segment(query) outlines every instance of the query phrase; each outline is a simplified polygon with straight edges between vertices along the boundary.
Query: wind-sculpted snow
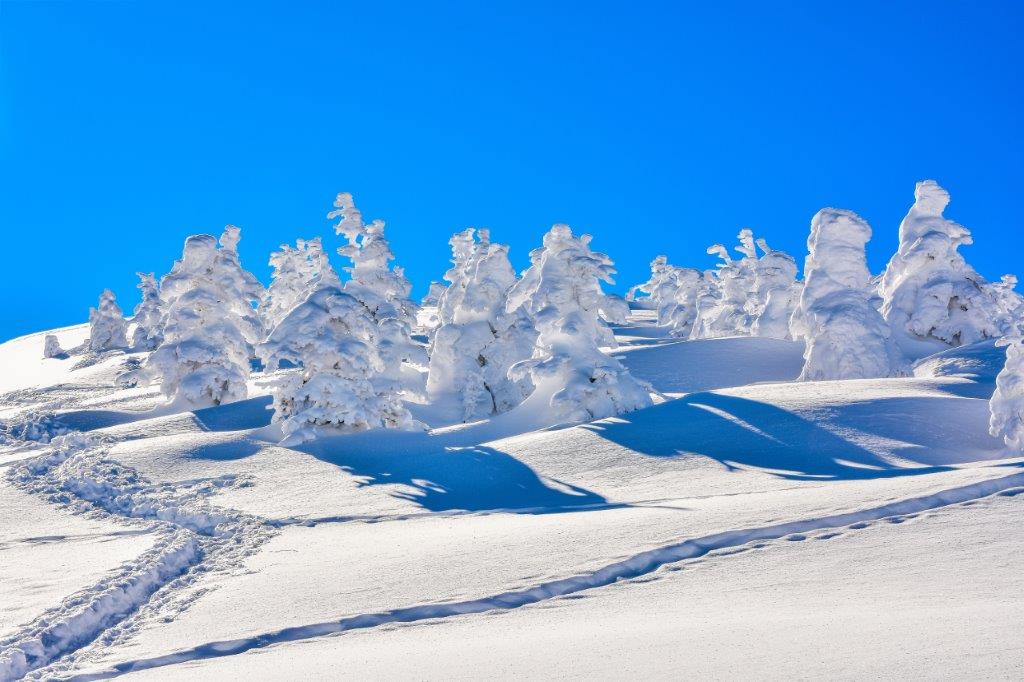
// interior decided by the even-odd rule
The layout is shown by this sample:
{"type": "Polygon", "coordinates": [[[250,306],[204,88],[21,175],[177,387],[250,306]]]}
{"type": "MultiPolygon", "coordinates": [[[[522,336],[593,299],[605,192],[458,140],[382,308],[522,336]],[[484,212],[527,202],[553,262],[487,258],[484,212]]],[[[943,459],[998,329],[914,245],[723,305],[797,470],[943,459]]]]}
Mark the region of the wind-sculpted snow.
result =
{"type": "Polygon", "coordinates": [[[774,540],[825,529],[848,527],[852,529],[862,528],[870,521],[904,516],[942,507],[965,503],[1020,488],[1024,483],[1024,472],[847,513],[790,521],[762,527],[738,529],[701,537],[682,540],[638,553],[585,574],[539,583],[531,587],[458,602],[424,604],[265,632],[253,637],[212,642],[163,656],[122,662],[105,671],[74,676],[73,680],[81,681],[103,679],[129,673],[204,659],[235,655],[264,647],[397,623],[408,623],[518,608],[637,578],[651,573],[668,564],[703,556],[715,550],[742,546],[753,542],[774,540]]]}
{"type": "Polygon", "coordinates": [[[55,437],[43,453],[13,466],[7,475],[9,480],[24,491],[42,497],[71,513],[106,516],[137,528],[140,523],[158,536],[155,546],[93,586],[76,593],[0,643],[0,680],[15,679],[59,661],[65,665],[74,652],[101,638],[109,645],[130,630],[135,619],[165,610],[181,609],[188,600],[181,595],[201,561],[204,573],[228,567],[254,551],[273,532],[262,521],[234,512],[214,510],[205,500],[215,490],[245,483],[235,477],[181,484],[152,484],[133,470],[107,458],[107,444],[93,436],[75,432],[55,437]]]}

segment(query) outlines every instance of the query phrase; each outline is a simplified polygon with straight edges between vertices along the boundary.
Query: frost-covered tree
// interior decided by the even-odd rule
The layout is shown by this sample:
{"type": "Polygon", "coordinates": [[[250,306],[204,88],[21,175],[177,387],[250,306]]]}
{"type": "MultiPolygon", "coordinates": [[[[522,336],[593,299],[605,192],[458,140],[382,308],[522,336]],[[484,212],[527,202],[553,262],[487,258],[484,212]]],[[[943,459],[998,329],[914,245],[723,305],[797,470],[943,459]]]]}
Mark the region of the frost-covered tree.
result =
{"type": "Polygon", "coordinates": [[[747,310],[753,319],[751,334],[757,336],[784,339],[789,338],[789,323],[800,292],[796,280],[797,266],[794,258],[785,252],[773,250],[769,247],[764,239],[758,239],[757,244],[764,254],[756,261],[753,296],[747,310]]]}
{"type": "Polygon", "coordinates": [[[528,317],[503,310],[507,292],[517,279],[508,258],[508,246],[490,242],[488,229],[469,229],[455,235],[450,241],[453,251],[453,267],[445,276],[451,283],[441,298],[446,319],[436,330],[431,343],[427,390],[432,400],[439,403],[457,401],[461,407],[461,418],[465,421],[482,418],[494,413],[508,410],[521,402],[531,387],[527,379],[513,380],[508,377],[508,371],[514,363],[531,357],[536,335],[528,317]]]}
{"type": "Polygon", "coordinates": [[[533,357],[513,366],[510,375],[517,379],[529,378],[535,388],[530,399],[546,402],[557,419],[565,421],[583,421],[610,416],[651,405],[648,387],[634,379],[620,362],[602,351],[601,346],[613,346],[615,342],[610,330],[600,318],[599,311],[605,297],[600,282],[612,283],[613,263],[607,255],[593,251],[589,245],[590,235],[575,237],[567,225],[554,225],[544,237],[542,247],[530,253],[531,265],[510,292],[506,309],[522,311],[531,318],[539,333],[533,357]]]}
{"type": "Polygon", "coordinates": [[[379,327],[378,351],[384,363],[382,374],[404,390],[419,392],[423,390],[421,374],[411,368],[410,364],[426,365],[427,358],[423,347],[411,338],[412,329],[415,324],[418,307],[409,297],[411,286],[400,267],[390,268],[389,264],[395,257],[384,234],[384,222],[378,219],[366,224],[350,193],[344,192],[337,195],[334,204],[335,209],[328,214],[329,219],[340,218],[335,227],[336,233],[345,236],[348,244],[338,249],[339,254],[348,257],[353,265],[344,269],[351,275],[344,285],[344,291],[362,303],[379,327]]]}
{"type": "Polygon", "coordinates": [[[186,240],[182,257],[161,281],[161,292],[165,308],[163,343],[149,356],[141,376],[151,381],[161,377],[161,391],[181,406],[191,408],[204,407],[243,399],[247,393],[246,383],[254,344],[263,332],[252,306],[260,292],[239,265],[236,248],[238,228],[228,228],[219,250],[213,235],[193,235],[186,240]]]}
{"type": "Polygon", "coordinates": [[[379,353],[379,327],[361,301],[333,286],[322,286],[290,311],[277,325],[259,349],[259,355],[269,370],[279,369],[285,362],[301,368],[278,384],[274,396],[275,421],[280,422],[286,445],[307,441],[324,434],[358,431],[376,428],[413,428],[417,425],[402,402],[400,395],[389,379],[380,380],[386,363],[379,353]]]}
{"type": "Polygon", "coordinates": [[[732,259],[724,245],[716,243],[707,249],[708,254],[718,255],[721,260],[713,279],[706,280],[709,286],[713,281],[717,286],[717,292],[706,290],[697,296],[698,304],[697,312],[690,338],[709,338],[749,334],[753,320],[748,311],[748,305],[754,289],[756,256],[756,248],[752,231],[744,228],[738,235],[740,243],[735,249],[740,255],[740,259],[732,259]]]}
{"type": "Polygon", "coordinates": [[[651,276],[646,282],[633,286],[628,290],[625,298],[627,302],[634,302],[641,307],[658,310],[664,302],[674,300],[675,289],[674,274],[675,267],[669,264],[667,256],[658,254],[650,264],[651,276]],[[637,297],[638,292],[646,296],[637,297]]]}
{"type": "Polygon", "coordinates": [[[52,334],[47,334],[44,339],[44,348],[43,357],[49,359],[63,357],[65,354],[59,343],[58,338],[52,334]]]}
{"type": "Polygon", "coordinates": [[[153,350],[162,342],[163,326],[163,303],[160,295],[159,286],[153,273],[144,273],[137,273],[140,280],[138,286],[141,293],[141,302],[135,307],[133,319],[134,327],[132,334],[132,347],[137,350],[153,350]]]}
{"type": "Polygon", "coordinates": [[[989,402],[990,412],[990,434],[1003,440],[1005,444],[1018,452],[1024,452],[1024,335],[1018,322],[1013,324],[1008,334],[997,341],[996,346],[1005,347],[1005,363],[996,379],[996,389],[989,402]]]}
{"type": "Polygon", "coordinates": [[[891,376],[897,367],[897,352],[891,340],[888,325],[871,303],[870,274],[866,266],[865,246],[871,235],[871,228],[861,217],[850,211],[826,208],[814,215],[807,244],[809,252],[805,262],[805,285],[801,294],[798,311],[807,331],[803,370],[800,379],[807,380],[857,379],[891,376]]]}
{"type": "Polygon", "coordinates": [[[706,281],[703,273],[697,269],[680,267],[675,270],[675,289],[674,296],[670,304],[663,305],[659,312],[659,323],[671,325],[671,335],[683,338],[689,338],[697,319],[698,307],[698,301],[706,281]]]}
{"type": "Polygon", "coordinates": [[[127,323],[113,293],[108,288],[101,293],[98,308],[90,308],[89,320],[90,326],[89,348],[93,351],[99,352],[112,349],[127,347],[127,323]]]}
{"type": "Polygon", "coordinates": [[[318,237],[310,240],[298,239],[294,247],[284,244],[270,256],[269,263],[272,267],[271,282],[261,298],[259,312],[265,328],[271,330],[294,308],[316,290],[325,286],[340,287],[340,282],[323,249],[320,237],[318,237]]]}
{"type": "Polygon", "coordinates": [[[964,259],[958,250],[960,246],[972,244],[971,234],[965,227],[944,217],[943,212],[950,200],[948,192],[931,179],[917,183],[915,190],[915,202],[899,227],[899,248],[887,266],[879,288],[882,299],[882,313],[892,329],[894,339],[904,352],[912,357],[916,354],[914,344],[923,340],[940,341],[953,347],[1000,335],[1007,322],[986,290],[987,283],[964,259]]]}

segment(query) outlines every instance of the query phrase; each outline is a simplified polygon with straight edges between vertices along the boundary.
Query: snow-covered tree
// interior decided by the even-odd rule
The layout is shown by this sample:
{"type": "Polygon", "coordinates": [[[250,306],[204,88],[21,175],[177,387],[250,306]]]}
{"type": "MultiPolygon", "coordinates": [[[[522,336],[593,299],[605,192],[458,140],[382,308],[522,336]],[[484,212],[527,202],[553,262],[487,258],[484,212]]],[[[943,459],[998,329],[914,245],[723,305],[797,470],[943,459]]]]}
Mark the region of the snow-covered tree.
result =
{"type": "Polygon", "coordinates": [[[412,418],[390,380],[379,380],[386,363],[379,353],[379,327],[361,301],[333,286],[322,286],[290,311],[275,327],[267,339],[259,348],[259,354],[269,371],[277,369],[285,362],[301,368],[277,385],[274,397],[275,421],[280,422],[286,445],[306,441],[327,433],[341,433],[377,428],[413,428],[418,425],[412,418]]]}
{"type": "Polygon", "coordinates": [[[612,294],[607,294],[604,300],[599,306],[599,310],[602,318],[610,324],[620,325],[628,323],[630,310],[629,304],[623,297],[612,294]]]}
{"type": "Polygon", "coordinates": [[[163,328],[163,306],[158,284],[153,273],[144,273],[137,273],[140,280],[138,287],[141,293],[141,301],[135,308],[133,317],[134,329],[132,333],[132,347],[137,350],[152,350],[158,346],[162,340],[163,328]]]}
{"type": "Polygon", "coordinates": [[[242,399],[247,395],[246,383],[254,344],[263,332],[252,305],[261,292],[257,281],[254,285],[240,265],[235,248],[238,229],[228,227],[219,250],[213,235],[192,235],[186,241],[182,257],[161,281],[161,293],[165,308],[163,343],[149,356],[141,376],[151,381],[161,377],[161,391],[180,405],[191,408],[210,406],[242,399]]]}
{"type": "Polygon", "coordinates": [[[427,390],[433,401],[441,403],[457,400],[461,406],[461,418],[466,421],[505,411],[521,402],[531,387],[527,379],[513,380],[507,376],[512,364],[531,356],[536,336],[528,317],[504,311],[506,294],[517,279],[507,256],[508,246],[490,242],[488,229],[470,229],[456,234],[450,241],[453,249],[453,267],[445,276],[451,283],[441,298],[446,319],[435,331],[431,344],[427,390]],[[478,242],[473,238],[476,231],[478,242]]]}
{"type": "Polygon", "coordinates": [[[340,287],[340,281],[323,250],[321,239],[319,237],[309,240],[297,239],[295,247],[285,244],[271,254],[269,262],[272,268],[271,283],[262,296],[259,307],[259,313],[266,329],[271,330],[294,308],[316,290],[325,286],[340,287]]]}
{"type": "Polygon", "coordinates": [[[752,231],[744,228],[738,235],[740,243],[735,249],[740,255],[740,259],[732,259],[724,245],[716,243],[707,249],[708,254],[718,255],[722,262],[718,266],[713,279],[707,280],[707,285],[713,282],[717,284],[717,292],[710,291],[707,286],[698,295],[697,313],[690,338],[709,338],[749,334],[753,320],[748,311],[748,305],[754,289],[756,256],[756,248],[752,231]]]}
{"type": "Polygon", "coordinates": [[[44,348],[43,357],[48,359],[51,358],[58,358],[64,356],[65,354],[59,343],[58,338],[52,334],[47,334],[44,339],[44,348]]]}
{"type": "Polygon", "coordinates": [[[964,259],[958,251],[960,246],[972,244],[970,232],[963,226],[944,217],[943,212],[950,200],[948,192],[931,179],[917,183],[915,190],[915,202],[899,227],[899,248],[887,266],[879,288],[882,299],[882,314],[893,330],[893,338],[904,352],[911,357],[916,354],[914,344],[924,340],[938,341],[954,346],[973,343],[982,339],[999,336],[1007,323],[986,290],[987,283],[964,259]]]}
{"type": "Polygon", "coordinates": [[[335,209],[328,214],[329,219],[340,218],[335,228],[337,234],[344,235],[348,243],[337,251],[349,258],[353,265],[344,269],[351,275],[344,285],[344,291],[362,303],[380,328],[377,349],[384,363],[382,374],[404,390],[419,392],[423,390],[421,374],[409,367],[410,363],[425,365],[427,360],[423,347],[411,338],[412,329],[415,324],[418,307],[409,297],[411,286],[400,267],[389,268],[394,255],[384,234],[384,222],[378,219],[366,224],[350,193],[338,193],[334,203],[335,209]]]}
{"type": "Polygon", "coordinates": [[[789,323],[800,292],[796,280],[797,266],[794,258],[785,252],[773,250],[769,247],[764,239],[758,239],[757,244],[764,254],[756,261],[753,297],[747,309],[753,319],[751,334],[757,336],[784,339],[789,338],[789,323]]]}
{"type": "Polygon", "coordinates": [[[124,348],[128,345],[126,336],[127,330],[127,323],[113,293],[108,288],[100,295],[98,308],[90,308],[89,320],[90,326],[89,349],[98,352],[118,348],[124,348]]]}
{"type": "Polygon", "coordinates": [[[866,266],[865,246],[871,235],[871,228],[861,217],[850,211],[826,208],[814,215],[807,244],[809,252],[805,262],[805,283],[800,299],[798,312],[806,328],[806,345],[801,380],[859,379],[890,376],[896,372],[899,362],[897,352],[891,340],[888,325],[871,303],[870,274],[866,266]]]}
{"type": "Polygon", "coordinates": [[[625,298],[627,302],[634,302],[641,307],[658,310],[665,300],[674,300],[675,287],[674,276],[674,266],[669,265],[667,255],[658,255],[650,264],[651,276],[647,281],[641,284],[635,285],[628,290],[625,298]],[[638,292],[647,296],[637,297],[638,292]]]}
{"type": "Polygon", "coordinates": [[[648,387],[634,379],[620,362],[602,351],[601,346],[613,346],[615,342],[610,330],[600,318],[599,309],[605,298],[600,282],[613,283],[611,276],[614,272],[610,258],[591,249],[589,234],[575,238],[568,226],[557,224],[544,237],[542,247],[530,253],[531,265],[509,293],[507,310],[520,310],[531,318],[539,333],[533,358],[515,364],[509,374],[516,379],[529,378],[535,388],[530,399],[546,402],[556,418],[565,421],[583,421],[615,415],[650,405],[651,399],[648,387]]]}
{"type": "Polygon", "coordinates": [[[689,338],[697,319],[698,305],[698,300],[706,283],[704,273],[696,269],[680,267],[675,270],[675,291],[672,301],[663,305],[659,314],[659,322],[671,326],[671,335],[683,338],[689,338]]]}

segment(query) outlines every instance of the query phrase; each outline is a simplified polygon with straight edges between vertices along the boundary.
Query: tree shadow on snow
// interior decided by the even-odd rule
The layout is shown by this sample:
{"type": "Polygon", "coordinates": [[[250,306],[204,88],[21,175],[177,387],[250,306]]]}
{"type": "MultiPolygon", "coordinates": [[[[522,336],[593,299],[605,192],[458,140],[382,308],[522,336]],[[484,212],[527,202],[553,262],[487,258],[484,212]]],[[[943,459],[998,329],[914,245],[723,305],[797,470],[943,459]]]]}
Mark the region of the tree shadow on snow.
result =
{"type": "MultiPolygon", "coordinates": [[[[927,466],[901,467],[854,443],[797,415],[772,405],[742,398],[711,393],[693,394],[624,416],[621,420],[600,422],[584,426],[604,438],[649,456],[670,457],[691,453],[712,458],[730,469],[749,467],[766,470],[784,478],[798,480],[839,480],[880,478],[931,473],[946,470],[950,467],[926,461],[927,466]]],[[[864,428],[878,421],[880,415],[888,413],[891,418],[881,430],[888,431],[890,436],[907,435],[914,429],[928,428],[920,406],[896,403],[886,406],[883,400],[857,406],[857,412],[846,416],[840,408],[836,425],[864,428]],[[920,413],[908,422],[906,414],[920,413]]],[[[908,444],[908,450],[897,453],[914,461],[928,460],[929,448],[908,444]],[[924,455],[915,459],[909,452],[924,455]]],[[[932,411],[930,424],[937,418],[932,411]]]]}
{"type": "Polygon", "coordinates": [[[607,509],[610,505],[604,497],[586,489],[552,479],[544,480],[531,468],[511,455],[487,446],[452,446],[453,438],[425,433],[391,431],[386,434],[368,432],[318,440],[293,448],[312,455],[349,473],[363,486],[386,485],[405,485],[408,490],[391,493],[397,498],[409,500],[430,511],[508,511],[533,514],[579,511],[596,506],[607,509]]]}

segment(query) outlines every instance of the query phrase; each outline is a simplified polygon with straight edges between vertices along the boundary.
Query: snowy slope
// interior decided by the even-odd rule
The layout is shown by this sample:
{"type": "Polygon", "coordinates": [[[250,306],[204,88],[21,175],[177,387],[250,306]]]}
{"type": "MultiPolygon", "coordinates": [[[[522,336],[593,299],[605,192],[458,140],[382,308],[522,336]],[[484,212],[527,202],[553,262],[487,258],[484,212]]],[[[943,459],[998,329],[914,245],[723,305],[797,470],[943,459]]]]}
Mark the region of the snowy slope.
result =
{"type": "Polygon", "coordinates": [[[908,378],[794,383],[801,367],[801,344],[748,337],[684,342],[664,337],[643,312],[616,331],[622,363],[665,395],[657,405],[619,417],[567,428],[526,407],[484,422],[415,433],[365,432],[287,448],[279,446],[258,375],[246,401],[194,412],[168,413],[152,389],[116,389],[112,378],[129,358],[116,352],[94,359],[40,360],[42,334],[0,345],[0,368],[39,366],[5,380],[0,417],[16,423],[32,410],[53,415],[75,433],[53,444],[12,442],[0,451],[0,508],[12,522],[0,537],[0,555],[17,567],[0,580],[0,678],[98,676],[302,677],[339,675],[426,678],[519,675],[534,677],[736,675],[754,670],[761,676],[883,676],[893,668],[921,676],[953,674],[935,667],[933,652],[950,654],[965,675],[1013,676],[1023,660],[1013,634],[1022,617],[1011,559],[1020,550],[1011,530],[1020,519],[1021,464],[987,434],[987,403],[1003,350],[985,343],[923,359],[908,378]],[[984,614],[996,613],[1006,627],[991,627],[984,614]]]}

